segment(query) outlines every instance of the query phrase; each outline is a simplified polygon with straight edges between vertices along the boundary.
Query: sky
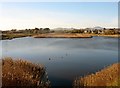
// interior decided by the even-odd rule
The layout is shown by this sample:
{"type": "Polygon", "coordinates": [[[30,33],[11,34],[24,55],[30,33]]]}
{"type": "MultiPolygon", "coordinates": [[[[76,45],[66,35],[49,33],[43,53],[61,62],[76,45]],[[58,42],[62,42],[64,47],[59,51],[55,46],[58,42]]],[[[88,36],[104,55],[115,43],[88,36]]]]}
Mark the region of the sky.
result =
{"type": "Polygon", "coordinates": [[[104,27],[118,27],[118,3],[116,2],[4,2],[0,4],[0,30],[4,30],[19,29],[23,29],[36,28],[34,27],[41,28],[48,28],[46,27],[52,28],[56,28],[60,27],[65,28],[83,28],[99,26],[104,27]]]}

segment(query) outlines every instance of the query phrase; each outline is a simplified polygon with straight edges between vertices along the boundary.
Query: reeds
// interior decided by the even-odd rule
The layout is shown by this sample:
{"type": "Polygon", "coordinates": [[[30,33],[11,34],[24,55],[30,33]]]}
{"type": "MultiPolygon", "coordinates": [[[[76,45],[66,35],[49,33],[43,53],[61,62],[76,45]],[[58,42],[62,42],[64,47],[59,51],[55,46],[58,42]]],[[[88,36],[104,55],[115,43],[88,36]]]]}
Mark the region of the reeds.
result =
{"type": "Polygon", "coordinates": [[[88,87],[92,87],[92,88],[100,86],[106,87],[105,86],[120,86],[120,85],[118,85],[118,83],[120,75],[118,70],[118,66],[120,66],[120,63],[115,63],[117,64],[114,64],[110,66],[108,66],[108,67],[101,70],[102,71],[97,72],[94,74],[89,75],[75,79],[74,83],[73,84],[75,88],[88,87]]]}
{"type": "Polygon", "coordinates": [[[42,65],[34,64],[30,62],[24,60],[18,59],[20,60],[14,60],[11,58],[7,58],[9,57],[2,59],[2,88],[11,87],[16,88],[18,86],[20,87],[21,85],[21,88],[49,88],[50,86],[50,82],[47,77],[46,79],[46,75],[47,76],[46,74],[45,76],[46,70],[42,65]]]}

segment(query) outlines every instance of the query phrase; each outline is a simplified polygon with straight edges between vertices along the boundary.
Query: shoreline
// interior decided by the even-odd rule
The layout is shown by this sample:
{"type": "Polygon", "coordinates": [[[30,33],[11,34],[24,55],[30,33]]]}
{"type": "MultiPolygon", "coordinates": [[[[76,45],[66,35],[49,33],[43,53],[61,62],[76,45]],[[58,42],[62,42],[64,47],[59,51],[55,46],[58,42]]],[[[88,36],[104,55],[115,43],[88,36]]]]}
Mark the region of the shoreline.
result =
{"type": "Polygon", "coordinates": [[[90,87],[99,86],[105,86],[103,87],[108,86],[119,86],[118,81],[119,83],[120,77],[119,79],[120,75],[118,69],[118,68],[120,65],[120,63],[116,63],[111,65],[107,67],[106,67],[99,71],[94,73],[93,75],[93,73],[89,75],[83,76],[85,77],[80,77],[75,80],[74,81],[73,86],[74,84],[74,88],[80,87],[83,86],[81,87],[85,87],[92,86],[90,87]]]}
{"type": "Polygon", "coordinates": [[[119,38],[120,36],[118,35],[96,35],[94,36],[103,37],[108,37],[115,38],[119,38]]]}
{"type": "Polygon", "coordinates": [[[31,37],[38,38],[92,38],[92,36],[91,35],[87,35],[74,33],[75,34],[67,33],[62,33],[64,34],[60,33],[58,34],[54,33],[50,33],[48,34],[41,34],[33,36],[31,37]]]}
{"type": "Polygon", "coordinates": [[[119,38],[119,35],[111,35],[97,34],[86,34],[72,33],[48,33],[44,34],[33,34],[35,35],[29,34],[4,34],[1,36],[1,40],[9,40],[17,38],[27,37],[40,38],[91,38],[96,36],[99,37],[104,37],[115,38],[119,38]]]}
{"type": "Polygon", "coordinates": [[[3,34],[4,35],[0,36],[2,41],[3,40],[9,40],[17,38],[28,37],[32,36],[29,34],[3,34]]]}

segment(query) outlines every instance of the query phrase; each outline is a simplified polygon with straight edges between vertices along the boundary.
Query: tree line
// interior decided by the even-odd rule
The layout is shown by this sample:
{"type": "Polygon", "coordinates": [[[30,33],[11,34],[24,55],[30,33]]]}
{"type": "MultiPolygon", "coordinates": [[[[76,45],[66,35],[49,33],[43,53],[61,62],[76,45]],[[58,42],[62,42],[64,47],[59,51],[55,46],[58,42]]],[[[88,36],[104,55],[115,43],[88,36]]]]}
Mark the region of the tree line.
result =
{"type": "Polygon", "coordinates": [[[88,34],[102,34],[109,35],[120,34],[120,30],[117,28],[105,29],[107,28],[99,29],[100,30],[96,29],[88,29],[90,28],[82,29],[74,29],[70,30],[72,29],[63,30],[59,29],[61,30],[50,30],[50,28],[35,28],[33,29],[28,29],[20,30],[14,29],[5,31],[1,31],[2,34],[12,34],[13,33],[18,34],[16,33],[23,34],[37,34],[52,33],[73,33],[88,34]]]}

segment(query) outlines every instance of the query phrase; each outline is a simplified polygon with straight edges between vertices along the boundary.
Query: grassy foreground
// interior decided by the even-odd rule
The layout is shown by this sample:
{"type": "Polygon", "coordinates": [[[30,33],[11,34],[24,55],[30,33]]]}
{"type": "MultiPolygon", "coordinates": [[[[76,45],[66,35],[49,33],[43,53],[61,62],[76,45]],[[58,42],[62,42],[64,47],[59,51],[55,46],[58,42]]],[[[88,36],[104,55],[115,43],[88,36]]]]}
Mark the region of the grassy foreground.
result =
{"type": "Polygon", "coordinates": [[[45,68],[41,65],[34,64],[30,62],[21,60],[22,59],[17,60],[13,60],[13,59],[7,57],[7,58],[2,59],[2,88],[12,88],[10,87],[15,88],[19,87],[22,88],[48,88],[50,87],[50,83],[48,79],[47,80],[47,76],[45,76],[46,72],[45,73],[45,68]]]}
{"type": "Polygon", "coordinates": [[[119,82],[120,84],[120,75],[118,69],[120,65],[120,63],[116,63],[112,65],[107,67],[107,68],[102,69],[101,71],[97,72],[94,74],[88,75],[84,77],[82,77],[78,79],[77,78],[74,82],[74,88],[89,87],[93,87],[91,88],[95,87],[95,88],[99,86],[109,87],[107,86],[111,87],[109,86],[120,86],[119,82]]]}

